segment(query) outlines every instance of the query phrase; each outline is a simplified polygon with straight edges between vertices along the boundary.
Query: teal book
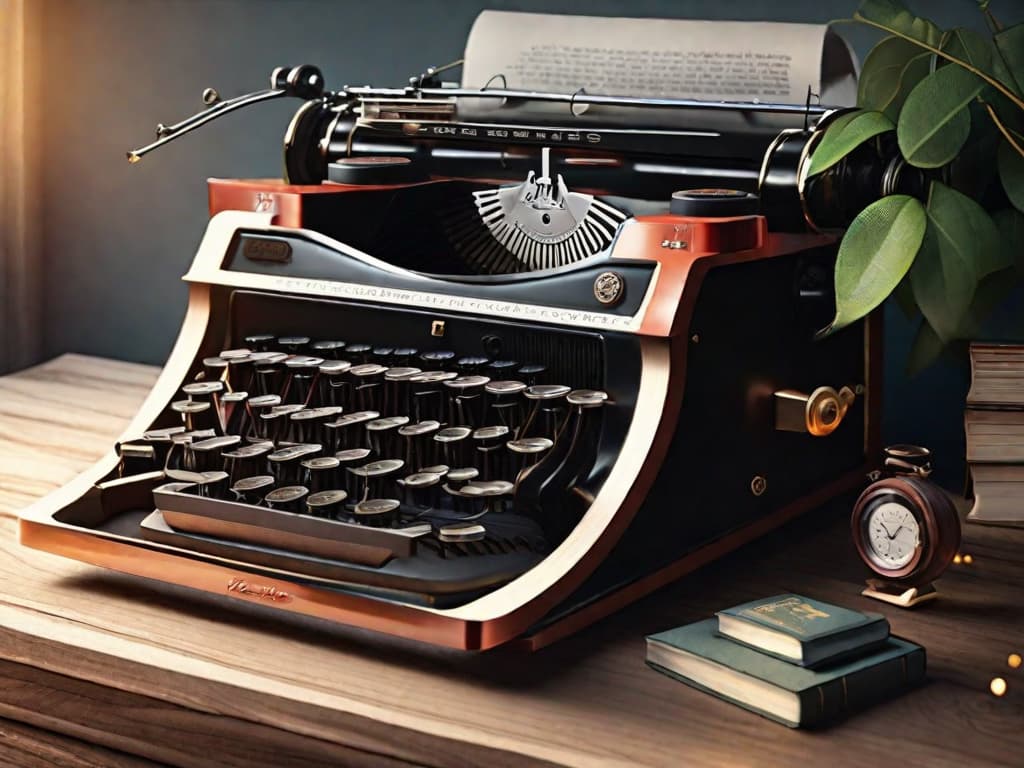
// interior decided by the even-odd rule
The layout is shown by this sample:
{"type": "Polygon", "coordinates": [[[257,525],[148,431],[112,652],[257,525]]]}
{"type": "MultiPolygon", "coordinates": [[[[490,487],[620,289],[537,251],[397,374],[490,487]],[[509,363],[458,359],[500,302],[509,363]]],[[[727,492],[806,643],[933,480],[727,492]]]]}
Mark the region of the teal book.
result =
{"type": "Polygon", "coordinates": [[[887,621],[881,614],[860,612],[793,594],[787,594],[761,599],[718,612],[718,630],[720,634],[742,644],[800,666],[820,667],[878,647],[888,638],[890,629],[887,621]]]}
{"type": "Polygon", "coordinates": [[[690,685],[793,728],[819,726],[877,702],[890,698],[921,681],[925,677],[926,659],[923,647],[893,636],[873,653],[817,671],[794,665],[733,642],[717,634],[717,620],[713,618],[647,637],[647,662],[655,669],[690,685]]]}

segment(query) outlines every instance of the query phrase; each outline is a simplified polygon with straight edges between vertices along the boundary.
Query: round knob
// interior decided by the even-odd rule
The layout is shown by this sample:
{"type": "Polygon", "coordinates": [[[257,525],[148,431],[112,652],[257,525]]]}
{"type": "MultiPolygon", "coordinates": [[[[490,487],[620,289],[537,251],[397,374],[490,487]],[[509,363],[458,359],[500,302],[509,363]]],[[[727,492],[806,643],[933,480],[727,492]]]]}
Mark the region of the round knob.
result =
{"type": "Polygon", "coordinates": [[[724,218],[757,215],[759,202],[757,196],[739,190],[719,189],[695,189],[674,192],[670,202],[670,214],[681,216],[707,218],[724,218]]]}

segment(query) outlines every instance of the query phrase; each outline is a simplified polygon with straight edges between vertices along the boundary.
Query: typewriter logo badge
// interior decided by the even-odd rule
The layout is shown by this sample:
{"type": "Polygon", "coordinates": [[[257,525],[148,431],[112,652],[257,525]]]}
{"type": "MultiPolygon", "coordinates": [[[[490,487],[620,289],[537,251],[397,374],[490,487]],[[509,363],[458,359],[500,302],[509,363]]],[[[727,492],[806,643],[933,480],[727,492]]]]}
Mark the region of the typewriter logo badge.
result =
{"type": "Polygon", "coordinates": [[[227,592],[259,600],[264,600],[277,603],[284,603],[291,602],[292,597],[289,593],[274,587],[254,584],[237,577],[228,580],[227,592]]]}
{"type": "Polygon", "coordinates": [[[595,297],[601,304],[612,306],[618,303],[622,298],[624,291],[624,279],[617,273],[608,271],[602,273],[595,279],[593,288],[595,297]]]}

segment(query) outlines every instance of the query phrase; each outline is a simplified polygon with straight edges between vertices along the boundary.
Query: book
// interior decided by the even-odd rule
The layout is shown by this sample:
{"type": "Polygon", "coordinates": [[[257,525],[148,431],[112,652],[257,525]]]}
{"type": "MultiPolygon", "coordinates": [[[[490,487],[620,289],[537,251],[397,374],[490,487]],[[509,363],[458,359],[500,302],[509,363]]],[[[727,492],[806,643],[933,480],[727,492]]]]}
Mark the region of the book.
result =
{"type": "Polygon", "coordinates": [[[973,503],[968,519],[973,522],[1024,526],[1024,464],[980,463],[972,463],[970,469],[973,503]]]}
{"type": "Polygon", "coordinates": [[[973,407],[1011,407],[1024,408],[1024,345],[1016,344],[989,344],[971,343],[970,348],[971,372],[971,386],[967,396],[967,405],[973,407]]]}
{"type": "Polygon", "coordinates": [[[902,692],[924,680],[927,657],[922,647],[901,638],[891,637],[873,653],[819,670],[804,668],[761,653],[717,634],[717,619],[713,618],[647,637],[647,663],[654,669],[689,685],[793,728],[818,726],[902,692]]]}
{"type": "Polygon", "coordinates": [[[717,613],[719,633],[739,643],[789,662],[808,667],[814,667],[876,647],[889,636],[889,624],[881,614],[861,612],[791,594],[786,594],[753,601],[717,613]]]}
{"type": "Polygon", "coordinates": [[[1005,463],[1024,463],[1024,410],[987,410],[968,408],[965,412],[966,455],[968,462],[1005,463]]]}

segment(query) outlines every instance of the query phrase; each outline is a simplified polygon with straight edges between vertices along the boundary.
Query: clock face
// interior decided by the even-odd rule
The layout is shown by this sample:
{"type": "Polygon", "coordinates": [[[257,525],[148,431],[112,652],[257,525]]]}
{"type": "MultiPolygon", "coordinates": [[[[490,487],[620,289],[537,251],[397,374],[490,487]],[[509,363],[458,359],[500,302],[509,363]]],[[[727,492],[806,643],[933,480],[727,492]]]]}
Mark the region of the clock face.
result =
{"type": "Polygon", "coordinates": [[[871,511],[866,521],[866,528],[868,551],[872,560],[883,569],[896,570],[905,567],[913,558],[917,549],[921,543],[921,531],[919,523],[910,508],[899,502],[887,501],[871,511]]]}

